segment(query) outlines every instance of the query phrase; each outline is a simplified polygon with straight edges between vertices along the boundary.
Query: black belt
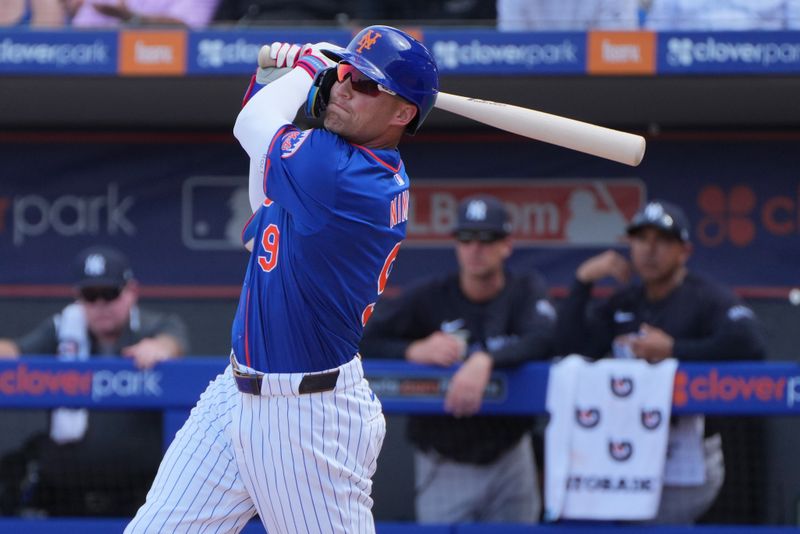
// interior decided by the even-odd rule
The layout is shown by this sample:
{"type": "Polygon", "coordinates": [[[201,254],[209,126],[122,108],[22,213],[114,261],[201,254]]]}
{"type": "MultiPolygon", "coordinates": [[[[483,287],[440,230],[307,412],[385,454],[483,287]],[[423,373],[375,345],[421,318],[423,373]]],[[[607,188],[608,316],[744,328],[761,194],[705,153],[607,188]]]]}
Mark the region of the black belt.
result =
{"type": "MultiPolygon", "coordinates": [[[[310,374],[303,376],[299,385],[298,392],[301,394],[316,393],[334,390],[341,370],[337,369],[336,370],[324,373],[310,374]]],[[[239,391],[245,393],[256,395],[261,395],[261,388],[263,380],[263,375],[246,374],[233,367],[233,375],[239,391]]]]}

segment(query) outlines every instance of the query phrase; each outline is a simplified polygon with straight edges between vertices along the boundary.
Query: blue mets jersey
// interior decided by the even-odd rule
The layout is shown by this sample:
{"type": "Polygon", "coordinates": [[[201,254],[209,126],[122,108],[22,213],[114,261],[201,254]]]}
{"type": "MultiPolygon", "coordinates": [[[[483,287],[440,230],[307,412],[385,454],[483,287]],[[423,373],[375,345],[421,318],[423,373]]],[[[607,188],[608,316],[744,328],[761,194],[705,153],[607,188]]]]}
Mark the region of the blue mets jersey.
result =
{"type": "Polygon", "coordinates": [[[373,150],[351,144],[339,136],[322,129],[300,130],[289,125],[275,135],[265,161],[264,190],[267,198],[248,223],[243,234],[244,242],[255,239],[232,329],[232,347],[239,361],[262,372],[311,372],[334,368],[349,361],[356,355],[363,328],[379,295],[384,289],[405,232],[409,205],[409,181],[397,149],[373,150]]]}

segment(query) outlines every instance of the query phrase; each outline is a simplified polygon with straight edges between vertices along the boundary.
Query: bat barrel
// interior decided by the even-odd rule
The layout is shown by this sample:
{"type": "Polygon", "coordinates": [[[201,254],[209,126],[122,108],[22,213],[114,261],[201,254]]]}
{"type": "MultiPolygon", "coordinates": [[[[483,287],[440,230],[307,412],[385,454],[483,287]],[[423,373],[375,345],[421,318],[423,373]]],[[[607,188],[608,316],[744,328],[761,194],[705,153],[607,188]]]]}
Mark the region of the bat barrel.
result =
{"type": "Polygon", "coordinates": [[[640,136],[584,122],[521,107],[440,92],[436,102],[435,107],[520,135],[636,167],[642,161],[646,146],[645,139],[640,136]]]}

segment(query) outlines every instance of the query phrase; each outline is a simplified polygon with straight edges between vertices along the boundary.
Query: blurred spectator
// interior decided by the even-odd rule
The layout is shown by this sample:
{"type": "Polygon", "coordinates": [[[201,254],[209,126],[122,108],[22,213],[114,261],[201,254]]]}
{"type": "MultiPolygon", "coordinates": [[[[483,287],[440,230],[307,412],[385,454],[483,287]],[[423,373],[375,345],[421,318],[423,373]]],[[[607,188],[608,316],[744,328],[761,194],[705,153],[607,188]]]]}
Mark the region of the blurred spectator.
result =
{"type": "Polygon", "coordinates": [[[591,29],[620,30],[639,29],[639,0],[497,0],[497,26],[500,31],[583,31],[591,29]]]}
{"type": "MultiPolygon", "coordinates": [[[[629,236],[631,264],[616,251],[610,250],[588,259],[578,267],[573,287],[559,314],[557,347],[560,354],[577,353],[592,357],[635,357],[655,363],[671,356],[681,361],[750,360],[764,358],[765,346],[754,314],[728,290],[688,270],[686,264],[692,251],[688,220],[680,208],[666,202],[653,201],[634,217],[627,230],[629,236]],[[594,283],[608,277],[625,284],[608,299],[590,308],[590,294],[594,283]],[[636,273],[638,281],[627,283],[630,275],[636,273]]],[[[673,419],[670,429],[669,446],[659,511],[654,523],[692,523],[710,507],[720,491],[725,476],[720,435],[705,437],[705,419],[701,416],[681,416],[673,419]]]]}
{"type": "Polygon", "coordinates": [[[496,8],[493,2],[484,0],[383,0],[379,2],[368,0],[357,0],[356,17],[383,20],[438,21],[448,20],[464,22],[472,20],[478,20],[493,21],[496,17],[496,8]]]}
{"type": "Polygon", "coordinates": [[[116,27],[122,25],[140,25],[144,26],[161,25],[176,25],[199,29],[207,26],[217,10],[220,0],[64,0],[72,19],[71,24],[76,27],[116,27]]]}
{"type": "Polygon", "coordinates": [[[795,0],[652,0],[645,23],[647,28],[655,30],[777,30],[800,27],[800,1],[795,0]]]}
{"type": "Polygon", "coordinates": [[[444,409],[452,415],[410,417],[407,435],[415,446],[416,509],[417,521],[424,523],[444,523],[481,521],[534,523],[539,521],[541,502],[531,437],[533,419],[526,417],[475,415],[481,407],[492,369],[548,357],[551,353],[555,317],[543,283],[536,277],[521,277],[506,271],[504,265],[512,250],[508,212],[497,198],[477,195],[461,202],[455,236],[459,272],[424,283],[396,300],[381,303],[367,325],[361,346],[362,353],[369,358],[404,358],[411,362],[449,367],[461,363],[449,382],[444,409]]]}
{"type": "MultiPolygon", "coordinates": [[[[52,412],[49,434],[34,437],[20,450],[0,460],[3,513],[8,514],[30,508],[54,515],[85,515],[132,516],[142,501],[157,469],[161,456],[161,414],[157,412],[89,411],[59,408],[52,412]]],[[[29,333],[15,340],[0,339],[0,358],[14,358],[22,354],[53,355],[62,360],[85,360],[89,358],[129,357],[138,368],[147,369],[159,362],[177,357],[188,349],[186,327],[179,318],[139,308],[137,304],[137,285],[127,260],[118,250],[94,246],[77,257],[76,301],[29,333]]]]}
{"type": "Polygon", "coordinates": [[[334,22],[340,19],[349,20],[351,13],[349,6],[351,2],[343,2],[335,0],[223,0],[213,20],[220,22],[257,23],[279,23],[283,21],[301,21],[312,22],[323,21],[334,22]]]}
{"type": "Polygon", "coordinates": [[[35,27],[59,27],[65,25],[65,18],[61,0],[1,0],[0,5],[0,27],[30,26],[35,27]]]}
{"type": "Polygon", "coordinates": [[[493,2],[482,0],[382,0],[378,2],[366,0],[223,0],[215,17],[216,22],[235,21],[241,23],[278,23],[282,21],[331,22],[338,24],[348,24],[354,19],[380,21],[413,21],[417,24],[421,21],[451,21],[464,22],[472,20],[481,20],[493,23],[496,16],[496,10],[493,2]]]}

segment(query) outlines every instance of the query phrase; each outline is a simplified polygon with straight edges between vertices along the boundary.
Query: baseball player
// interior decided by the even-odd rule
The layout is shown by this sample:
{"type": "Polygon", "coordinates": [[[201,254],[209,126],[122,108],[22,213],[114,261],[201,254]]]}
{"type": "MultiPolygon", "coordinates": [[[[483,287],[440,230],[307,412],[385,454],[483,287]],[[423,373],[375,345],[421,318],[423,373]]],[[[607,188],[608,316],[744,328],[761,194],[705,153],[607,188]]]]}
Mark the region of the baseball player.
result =
{"type": "Polygon", "coordinates": [[[414,133],[433,107],[438,91],[438,71],[428,49],[404,32],[386,26],[371,26],[358,33],[345,50],[321,43],[305,47],[276,43],[270,50],[278,68],[293,67],[288,73],[264,87],[253,80],[233,131],[250,158],[250,198],[254,213],[242,235],[251,253],[233,326],[231,364],[207,388],[166,454],[145,503],[127,528],[126,533],[237,532],[257,513],[269,534],[373,532],[371,480],[386,429],[381,406],[364,378],[358,348],[363,329],[386,282],[407,227],[409,178],[396,147],[405,132],[414,133]],[[324,114],[324,129],[299,130],[291,122],[303,103],[310,115],[324,114]]]}
{"type": "MultiPolygon", "coordinates": [[[[655,363],[671,356],[685,362],[730,359],[762,359],[765,353],[765,344],[752,310],[742,305],[730,291],[707,279],[691,272],[686,265],[691,251],[688,219],[679,207],[665,201],[652,201],[635,215],[627,229],[630,240],[630,263],[617,252],[609,250],[586,260],[577,269],[575,283],[559,314],[557,327],[560,353],[578,352],[594,358],[612,354],[616,357],[637,357],[655,363]],[[607,276],[626,283],[633,270],[640,280],[627,284],[587,313],[592,285],[607,276]]],[[[670,428],[669,449],[659,510],[654,523],[692,523],[711,506],[722,486],[724,471],[720,437],[716,434],[706,437],[703,416],[682,416],[674,420],[670,428]]]]}

